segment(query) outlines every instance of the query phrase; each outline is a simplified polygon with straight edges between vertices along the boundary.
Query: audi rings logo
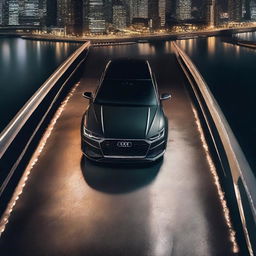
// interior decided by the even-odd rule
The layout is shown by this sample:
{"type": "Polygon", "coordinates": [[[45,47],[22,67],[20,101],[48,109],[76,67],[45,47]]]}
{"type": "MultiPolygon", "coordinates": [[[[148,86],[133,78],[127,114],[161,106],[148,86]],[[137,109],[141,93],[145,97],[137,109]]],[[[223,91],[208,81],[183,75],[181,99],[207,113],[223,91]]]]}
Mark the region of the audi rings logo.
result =
{"type": "Polygon", "coordinates": [[[117,146],[121,148],[131,148],[132,146],[132,142],[120,141],[118,143],[117,141],[117,146]]]}

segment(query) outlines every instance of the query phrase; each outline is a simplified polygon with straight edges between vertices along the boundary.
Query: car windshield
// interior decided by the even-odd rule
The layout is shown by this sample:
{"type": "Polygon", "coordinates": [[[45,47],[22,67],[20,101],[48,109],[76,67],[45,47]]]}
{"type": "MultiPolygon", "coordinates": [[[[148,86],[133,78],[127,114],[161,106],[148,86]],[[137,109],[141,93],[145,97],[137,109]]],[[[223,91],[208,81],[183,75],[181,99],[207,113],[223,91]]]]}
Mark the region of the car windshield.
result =
{"type": "Polygon", "coordinates": [[[143,80],[105,80],[101,86],[96,96],[95,103],[102,104],[126,105],[137,105],[142,106],[157,105],[158,102],[156,96],[155,90],[151,80],[147,79],[143,80]]]}

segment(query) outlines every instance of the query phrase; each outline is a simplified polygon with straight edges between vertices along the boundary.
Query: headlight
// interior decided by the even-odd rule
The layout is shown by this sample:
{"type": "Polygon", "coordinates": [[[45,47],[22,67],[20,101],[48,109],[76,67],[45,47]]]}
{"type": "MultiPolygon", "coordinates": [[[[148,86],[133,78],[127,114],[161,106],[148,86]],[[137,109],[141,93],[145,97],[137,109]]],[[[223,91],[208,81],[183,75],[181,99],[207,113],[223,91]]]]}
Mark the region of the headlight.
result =
{"type": "Polygon", "coordinates": [[[96,134],[90,131],[83,126],[83,130],[84,136],[94,140],[100,140],[103,139],[96,134]]]}
{"type": "Polygon", "coordinates": [[[165,133],[165,128],[163,128],[159,133],[155,135],[150,137],[149,140],[154,141],[154,140],[158,140],[164,137],[165,133]]]}

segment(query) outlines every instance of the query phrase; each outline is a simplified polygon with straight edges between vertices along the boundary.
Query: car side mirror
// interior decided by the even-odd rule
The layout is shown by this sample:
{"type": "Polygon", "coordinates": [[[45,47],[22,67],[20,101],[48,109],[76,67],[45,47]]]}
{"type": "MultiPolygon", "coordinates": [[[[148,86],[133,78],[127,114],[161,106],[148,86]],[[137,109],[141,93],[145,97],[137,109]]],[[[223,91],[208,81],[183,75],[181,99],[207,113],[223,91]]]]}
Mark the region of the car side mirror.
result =
{"type": "Polygon", "coordinates": [[[161,94],[160,99],[161,101],[170,99],[171,98],[171,94],[166,93],[162,93],[164,94],[161,94]]]}
{"type": "Polygon", "coordinates": [[[84,98],[91,100],[93,99],[93,95],[92,92],[84,92],[83,95],[84,98]]]}

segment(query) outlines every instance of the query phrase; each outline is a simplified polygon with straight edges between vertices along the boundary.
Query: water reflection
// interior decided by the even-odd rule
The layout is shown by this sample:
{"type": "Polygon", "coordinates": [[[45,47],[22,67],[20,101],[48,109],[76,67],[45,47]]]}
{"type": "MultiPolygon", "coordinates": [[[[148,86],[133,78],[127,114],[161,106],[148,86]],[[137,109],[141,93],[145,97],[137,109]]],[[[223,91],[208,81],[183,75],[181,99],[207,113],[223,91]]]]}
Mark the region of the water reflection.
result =
{"type": "Polygon", "coordinates": [[[227,53],[228,49],[230,45],[231,44],[229,44],[225,42],[223,42],[222,46],[223,44],[223,49],[224,53],[227,53]]]}
{"type": "Polygon", "coordinates": [[[179,40],[178,43],[184,50],[185,48],[187,53],[192,53],[194,49],[195,45],[195,39],[188,39],[186,40],[179,40]]]}
{"type": "Polygon", "coordinates": [[[187,50],[186,40],[181,40],[177,42],[179,43],[178,44],[187,52],[188,48],[187,50]]]}
{"type": "Polygon", "coordinates": [[[194,39],[189,39],[187,40],[188,42],[187,43],[188,51],[192,52],[191,51],[193,50],[194,46],[194,39]]]}
{"type": "Polygon", "coordinates": [[[17,39],[16,44],[13,45],[13,58],[14,58],[18,61],[16,62],[19,66],[21,70],[22,69],[25,68],[27,57],[27,48],[26,41],[24,40],[18,40],[17,39]]]}
{"type": "Polygon", "coordinates": [[[155,53],[155,45],[148,43],[144,44],[146,43],[142,43],[138,44],[138,51],[140,55],[154,55],[155,53]]]}
{"type": "Polygon", "coordinates": [[[50,42],[24,40],[19,38],[0,38],[0,76],[1,80],[0,87],[0,114],[1,118],[0,127],[0,133],[3,129],[24,104],[62,62],[68,56],[81,44],[64,43],[66,44],[50,42]]]}
{"type": "Polygon", "coordinates": [[[36,45],[37,53],[36,53],[38,57],[39,63],[41,60],[41,44],[38,40],[36,43],[36,45]]]}
{"type": "Polygon", "coordinates": [[[174,52],[172,47],[171,46],[171,42],[170,41],[166,41],[164,44],[164,52],[169,54],[169,53],[173,54],[174,52]]]}
{"type": "Polygon", "coordinates": [[[7,64],[9,64],[10,60],[10,46],[7,41],[4,41],[2,45],[2,47],[0,47],[0,49],[2,49],[3,62],[7,64]]]}
{"type": "Polygon", "coordinates": [[[209,56],[211,56],[215,54],[216,48],[216,37],[209,37],[207,41],[208,46],[208,50],[209,56]]]}
{"type": "Polygon", "coordinates": [[[240,51],[241,47],[237,45],[235,47],[235,52],[237,57],[239,57],[240,53],[240,51]]]}
{"type": "MultiPolygon", "coordinates": [[[[208,50],[204,53],[207,53],[208,56],[211,57],[215,54],[216,50],[216,37],[210,37],[200,41],[200,48],[202,48],[208,50]]],[[[198,46],[198,40],[196,39],[188,39],[186,40],[179,40],[178,43],[185,51],[188,54],[193,54],[193,52],[197,50],[198,46]]]]}
{"type": "Polygon", "coordinates": [[[68,53],[68,43],[64,43],[64,52],[66,56],[68,53]]]}
{"type": "Polygon", "coordinates": [[[56,54],[57,55],[55,55],[58,60],[60,59],[61,55],[61,44],[60,46],[61,43],[60,42],[56,42],[56,49],[55,47],[56,51],[55,50],[56,54]]]}

